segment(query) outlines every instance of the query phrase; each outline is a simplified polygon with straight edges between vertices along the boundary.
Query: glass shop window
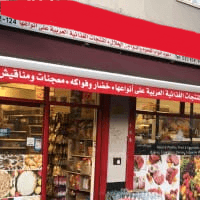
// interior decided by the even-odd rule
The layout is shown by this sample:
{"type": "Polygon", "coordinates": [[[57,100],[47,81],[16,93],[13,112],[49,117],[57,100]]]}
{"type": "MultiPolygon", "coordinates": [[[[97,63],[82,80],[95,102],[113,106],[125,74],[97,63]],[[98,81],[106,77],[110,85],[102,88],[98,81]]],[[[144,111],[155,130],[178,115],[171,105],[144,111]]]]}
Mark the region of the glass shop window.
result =
{"type": "Polygon", "coordinates": [[[193,119],[192,124],[193,124],[192,135],[192,140],[195,142],[200,142],[200,119],[193,119]]]}
{"type": "Polygon", "coordinates": [[[41,153],[41,149],[43,129],[43,109],[39,107],[15,106],[17,105],[5,105],[1,104],[0,107],[0,149],[1,153],[21,153],[25,154],[34,153],[41,153]]]}
{"type": "Polygon", "coordinates": [[[185,108],[184,113],[188,115],[190,115],[190,103],[186,102],[185,104],[185,108]]]}
{"type": "Polygon", "coordinates": [[[0,85],[0,96],[2,97],[19,98],[26,99],[43,100],[44,98],[44,87],[37,86],[33,85],[24,84],[12,83],[7,83],[1,82],[0,85]]]}
{"type": "Polygon", "coordinates": [[[156,117],[155,115],[141,114],[137,114],[136,117],[136,124],[135,128],[136,136],[136,142],[143,143],[153,143],[155,142],[156,130],[156,117]]]}
{"type": "Polygon", "coordinates": [[[85,107],[55,106],[52,105],[50,113],[49,144],[48,151],[48,160],[47,183],[47,200],[55,199],[55,196],[64,199],[89,199],[92,197],[94,190],[94,185],[95,155],[96,133],[96,109],[90,108],[85,112],[85,107]],[[90,112],[90,118],[88,118],[88,112],[90,112]]]}
{"type": "Polygon", "coordinates": [[[141,111],[156,111],[156,101],[155,99],[143,98],[137,98],[136,101],[136,110],[141,111]]]}
{"type": "Polygon", "coordinates": [[[159,119],[159,138],[161,142],[165,142],[180,141],[190,141],[190,119],[188,118],[172,117],[160,116],[159,119]]]}
{"type": "Polygon", "coordinates": [[[200,115],[200,104],[194,103],[193,106],[193,114],[196,115],[200,115]]]}
{"type": "Polygon", "coordinates": [[[159,111],[165,113],[180,113],[180,102],[172,101],[164,100],[160,100],[160,106],[159,111]]]}
{"type": "Polygon", "coordinates": [[[95,93],[90,93],[86,92],[76,91],[66,89],[54,88],[50,88],[50,101],[54,101],[61,102],[69,103],[86,104],[99,105],[99,95],[95,93]]]}

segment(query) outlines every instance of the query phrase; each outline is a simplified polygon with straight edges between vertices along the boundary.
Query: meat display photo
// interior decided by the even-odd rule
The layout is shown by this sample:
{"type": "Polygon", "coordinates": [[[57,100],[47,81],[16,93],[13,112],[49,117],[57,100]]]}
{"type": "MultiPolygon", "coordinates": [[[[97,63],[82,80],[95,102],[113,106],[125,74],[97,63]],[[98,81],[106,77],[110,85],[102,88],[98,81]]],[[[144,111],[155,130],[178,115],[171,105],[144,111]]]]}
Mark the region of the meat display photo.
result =
{"type": "Polygon", "coordinates": [[[142,155],[135,155],[134,158],[134,171],[139,171],[147,169],[146,168],[146,156],[142,155]]]}
{"type": "Polygon", "coordinates": [[[147,159],[147,163],[146,182],[146,187],[147,191],[152,192],[156,192],[162,196],[164,200],[179,200],[179,190],[180,170],[179,171],[180,164],[180,157],[176,155],[149,155],[147,159]]]}
{"type": "Polygon", "coordinates": [[[147,156],[149,157],[148,162],[148,164],[152,164],[150,165],[156,164],[162,162],[161,157],[160,155],[156,155],[155,154],[147,156]]]}
{"type": "Polygon", "coordinates": [[[134,158],[134,179],[133,177],[134,185],[134,190],[143,190],[143,191],[145,190],[146,178],[145,176],[146,172],[146,160],[147,156],[145,155],[135,155],[134,158]]]}
{"type": "Polygon", "coordinates": [[[146,175],[147,181],[147,185],[150,190],[151,187],[151,189],[155,188],[153,189],[160,187],[164,182],[164,178],[165,180],[164,174],[162,170],[162,164],[163,166],[162,160],[160,155],[149,155],[147,161],[147,171],[146,175]]]}
{"type": "Polygon", "coordinates": [[[145,190],[145,176],[134,176],[134,190],[145,190]]]}

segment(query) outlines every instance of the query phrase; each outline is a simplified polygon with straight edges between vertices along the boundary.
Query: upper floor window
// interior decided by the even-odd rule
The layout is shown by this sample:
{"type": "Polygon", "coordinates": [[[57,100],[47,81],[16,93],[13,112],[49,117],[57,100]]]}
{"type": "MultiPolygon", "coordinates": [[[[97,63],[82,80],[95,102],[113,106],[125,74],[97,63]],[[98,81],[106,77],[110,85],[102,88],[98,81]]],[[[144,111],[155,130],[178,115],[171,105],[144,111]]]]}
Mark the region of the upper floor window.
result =
{"type": "Polygon", "coordinates": [[[191,5],[195,7],[200,8],[200,0],[177,0],[177,1],[185,3],[191,5]]]}

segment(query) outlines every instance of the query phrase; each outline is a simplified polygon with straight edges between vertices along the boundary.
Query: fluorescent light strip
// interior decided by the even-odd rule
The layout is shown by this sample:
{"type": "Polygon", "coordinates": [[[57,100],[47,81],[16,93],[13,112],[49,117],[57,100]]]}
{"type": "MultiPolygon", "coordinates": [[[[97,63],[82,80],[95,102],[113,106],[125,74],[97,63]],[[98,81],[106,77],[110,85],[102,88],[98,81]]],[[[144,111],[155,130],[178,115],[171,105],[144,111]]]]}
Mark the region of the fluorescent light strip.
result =
{"type": "Polygon", "coordinates": [[[76,76],[80,77],[97,79],[102,80],[125,83],[141,85],[155,87],[172,89],[176,90],[180,90],[194,92],[200,92],[200,86],[180,83],[153,79],[147,78],[138,77],[134,76],[126,75],[115,73],[106,72],[75,67],[65,65],[55,64],[37,61],[30,60],[11,57],[4,56],[0,56],[0,66],[10,67],[31,70],[46,72],[59,74],[63,75],[76,76]]]}

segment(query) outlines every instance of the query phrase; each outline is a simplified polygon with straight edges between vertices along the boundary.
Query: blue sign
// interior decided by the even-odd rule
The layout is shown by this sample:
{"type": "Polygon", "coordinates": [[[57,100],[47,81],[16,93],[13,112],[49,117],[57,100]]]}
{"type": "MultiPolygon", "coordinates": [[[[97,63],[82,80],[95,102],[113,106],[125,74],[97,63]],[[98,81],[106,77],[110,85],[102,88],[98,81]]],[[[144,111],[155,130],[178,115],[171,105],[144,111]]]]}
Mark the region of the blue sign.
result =
{"type": "Polygon", "coordinates": [[[40,138],[35,138],[34,150],[37,151],[41,151],[42,147],[42,139],[40,138]]]}
{"type": "Polygon", "coordinates": [[[0,137],[6,137],[10,135],[10,131],[11,132],[9,128],[0,128],[0,137]]]}

